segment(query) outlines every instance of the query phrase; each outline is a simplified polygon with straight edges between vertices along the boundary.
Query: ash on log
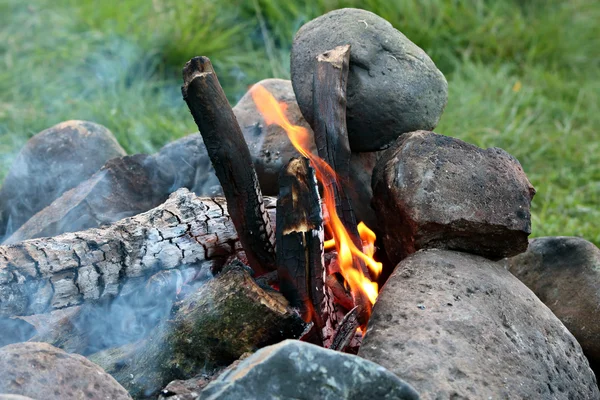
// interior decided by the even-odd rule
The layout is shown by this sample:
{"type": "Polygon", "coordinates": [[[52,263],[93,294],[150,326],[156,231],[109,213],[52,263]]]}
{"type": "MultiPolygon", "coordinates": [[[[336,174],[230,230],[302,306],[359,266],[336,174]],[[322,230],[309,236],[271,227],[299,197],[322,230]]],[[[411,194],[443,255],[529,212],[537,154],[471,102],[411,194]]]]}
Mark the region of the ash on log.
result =
{"type": "Polygon", "coordinates": [[[312,320],[320,332],[323,327],[323,323],[321,319],[321,311],[324,299],[324,278],[325,272],[323,255],[324,249],[323,243],[324,239],[323,218],[319,193],[314,171],[311,167],[306,157],[293,158],[281,171],[279,179],[279,198],[277,203],[276,224],[277,261],[280,290],[293,307],[297,307],[305,321],[312,320]]]}
{"type": "MultiPolygon", "coordinates": [[[[350,200],[345,191],[344,187],[349,181],[351,151],[349,143],[346,122],[346,93],[350,55],[350,44],[334,48],[317,56],[317,61],[313,77],[313,97],[314,117],[312,126],[319,156],[327,162],[335,171],[340,185],[334,180],[322,183],[328,185],[335,195],[337,213],[356,247],[362,250],[362,242],[357,227],[357,223],[350,200]]],[[[353,302],[359,307],[358,312],[360,323],[365,325],[371,305],[368,299],[363,295],[357,295],[353,302]]],[[[363,261],[355,257],[354,263],[366,277],[370,277],[368,269],[363,261]]]]}
{"type": "Polygon", "coordinates": [[[243,354],[288,338],[298,338],[306,326],[297,314],[288,308],[286,300],[278,292],[261,289],[250,275],[249,269],[238,261],[225,268],[221,274],[208,282],[175,306],[172,318],[158,326],[142,342],[101,352],[88,357],[94,362],[101,366],[124,386],[134,398],[148,397],[156,393],[172,380],[191,378],[203,369],[209,369],[229,365],[243,354]]]}
{"type": "MultiPolygon", "coordinates": [[[[228,205],[223,198],[200,198],[186,189],[180,189],[161,205],[145,213],[121,220],[107,227],[90,229],[82,232],[68,233],[51,238],[34,239],[7,246],[0,246],[0,318],[44,313],[98,299],[112,298],[132,289],[132,285],[144,284],[156,271],[174,269],[193,269],[200,273],[219,270],[230,256],[240,254],[241,246],[227,210],[228,205]]],[[[268,211],[273,200],[266,197],[266,207],[268,211]]]]}
{"type": "Polygon", "coordinates": [[[265,209],[259,184],[247,144],[210,61],[207,57],[196,57],[187,62],[183,70],[183,81],[182,94],[199,129],[227,201],[228,209],[251,267],[258,275],[275,270],[274,234],[270,225],[269,217],[265,209]]]}

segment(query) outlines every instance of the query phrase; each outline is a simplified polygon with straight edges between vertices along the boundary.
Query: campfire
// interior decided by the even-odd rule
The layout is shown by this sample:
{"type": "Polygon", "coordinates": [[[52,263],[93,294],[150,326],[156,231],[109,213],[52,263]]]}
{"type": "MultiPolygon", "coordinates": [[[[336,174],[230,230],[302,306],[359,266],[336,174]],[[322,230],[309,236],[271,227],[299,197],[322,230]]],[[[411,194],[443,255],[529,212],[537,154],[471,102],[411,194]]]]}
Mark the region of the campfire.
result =
{"type": "MultiPolygon", "coordinates": [[[[447,81],[426,54],[383,19],[363,10],[343,9],[311,21],[298,32],[292,51],[292,82],[269,80],[254,84],[235,109],[231,107],[208,57],[195,57],[184,65],[182,95],[200,132],[168,145],[155,155],[127,156],[99,125],[71,120],[41,133],[19,157],[16,165],[33,164],[45,137],[59,137],[74,144],[79,137],[97,136],[112,144],[100,169],[76,180],[74,176],[60,193],[3,211],[5,239],[0,248],[0,325],[6,333],[0,347],[0,392],[43,398],[132,398],[188,399],[283,398],[442,398],[533,397],[568,392],[572,398],[592,398],[599,391],[585,355],[590,354],[532,292],[497,261],[507,258],[512,272],[528,262],[514,256],[526,251],[531,228],[530,205],[535,192],[518,161],[499,148],[484,149],[433,132],[447,101],[447,81]],[[53,397],[45,397],[46,388],[56,386],[53,397]]],[[[0,195],[0,200],[16,198],[8,191],[29,179],[12,171],[0,195]]]]}

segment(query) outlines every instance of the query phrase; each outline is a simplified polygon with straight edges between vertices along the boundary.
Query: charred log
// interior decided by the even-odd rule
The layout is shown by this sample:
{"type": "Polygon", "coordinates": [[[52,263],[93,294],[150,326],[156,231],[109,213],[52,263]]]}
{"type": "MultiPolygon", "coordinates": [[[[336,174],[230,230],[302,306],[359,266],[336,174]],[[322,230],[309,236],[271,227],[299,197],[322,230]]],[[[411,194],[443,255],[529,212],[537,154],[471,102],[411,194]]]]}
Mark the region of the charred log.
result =
{"type": "MultiPolygon", "coordinates": [[[[323,182],[324,185],[329,185],[335,194],[337,214],[357,248],[362,249],[362,242],[358,232],[356,218],[353,211],[350,199],[345,191],[343,183],[349,182],[350,164],[350,158],[351,154],[346,123],[346,93],[350,55],[350,45],[344,45],[325,52],[317,56],[317,61],[313,77],[313,94],[314,120],[312,126],[319,155],[323,159],[335,170],[338,180],[343,185],[337,185],[335,181],[323,182]]],[[[355,294],[354,304],[359,307],[358,314],[362,325],[366,324],[371,305],[368,299],[363,295],[355,294]]],[[[362,260],[355,258],[354,262],[365,276],[369,277],[369,270],[362,260]]]]}
{"type": "Polygon", "coordinates": [[[187,62],[183,70],[183,81],[182,94],[202,135],[210,158],[223,190],[231,217],[251,266],[258,275],[275,269],[274,234],[270,225],[269,217],[264,207],[260,187],[247,144],[210,61],[207,57],[197,57],[187,62]]]}
{"type": "Polygon", "coordinates": [[[211,369],[230,364],[243,354],[288,338],[298,338],[306,326],[297,314],[289,309],[286,300],[275,291],[266,291],[258,286],[251,277],[247,267],[237,264],[225,268],[223,273],[208,282],[175,307],[171,319],[155,328],[146,339],[136,344],[95,354],[89,358],[101,366],[126,388],[133,397],[147,397],[155,394],[173,379],[189,379],[203,369],[211,369]]]}
{"type": "Polygon", "coordinates": [[[321,310],[324,299],[324,273],[323,246],[324,236],[323,221],[321,205],[315,173],[311,167],[307,158],[293,158],[281,171],[279,179],[279,196],[277,206],[277,214],[276,232],[278,277],[280,289],[291,305],[300,309],[304,321],[314,321],[318,328],[322,330],[321,310]]]}
{"type": "MultiPolygon", "coordinates": [[[[0,246],[0,317],[19,316],[44,313],[94,300],[112,298],[119,296],[148,281],[157,271],[175,269],[201,275],[208,275],[222,267],[230,256],[243,253],[223,198],[199,198],[185,189],[180,189],[161,205],[145,213],[121,220],[107,227],[60,235],[55,237],[29,240],[14,245],[0,246]]],[[[268,202],[264,209],[274,211],[273,199],[264,199],[268,202]]]]}

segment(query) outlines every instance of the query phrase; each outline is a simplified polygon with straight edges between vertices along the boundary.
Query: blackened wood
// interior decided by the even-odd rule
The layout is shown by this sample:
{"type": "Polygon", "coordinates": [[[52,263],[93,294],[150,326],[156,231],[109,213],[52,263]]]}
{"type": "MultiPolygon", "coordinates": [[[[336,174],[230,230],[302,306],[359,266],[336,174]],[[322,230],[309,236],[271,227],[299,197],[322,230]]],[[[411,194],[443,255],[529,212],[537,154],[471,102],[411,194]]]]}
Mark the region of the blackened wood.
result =
{"type": "Polygon", "coordinates": [[[347,310],[353,309],[354,305],[354,301],[350,292],[344,286],[343,278],[340,273],[335,273],[327,276],[325,284],[328,287],[332,294],[335,302],[343,307],[347,310]]]}
{"type": "Polygon", "coordinates": [[[315,173],[306,157],[292,158],[281,171],[279,179],[279,196],[277,206],[277,213],[276,232],[278,277],[280,289],[292,306],[299,308],[301,315],[305,321],[314,321],[317,328],[322,329],[321,313],[324,297],[324,276],[325,272],[323,255],[324,249],[324,234],[322,210],[315,173]]]}
{"type": "Polygon", "coordinates": [[[297,314],[289,308],[285,299],[278,293],[260,288],[249,274],[249,269],[237,262],[225,268],[222,273],[208,282],[181,302],[174,306],[171,318],[154,328],[144,340],[135,344],[96,353],[88,358],[102,367],[124,386],[134,398],[146,398],[154,395],[173,379],[188,379],[203,371],[229,365],[243,354],[288,338],[299,338],[306,326],[297,314]]]}
{"type": "Polygon", "coordinates": [[[201,133],[210,158],[227,200],[229,212],[237,231],[251,267],[259,275],[276,269],[274,247],[274,233],[271,228],[268,215],[265,209],[259,184],[247,144],[210,61],[207,57],[196,57],[187,62],[183,70],[183,81],[182,94],[201,133]]]}
{"type": "MultiPolygon", "coordinates": [[[[349,182],[350,160],[351,152],[348,137],[346,122],[346,93],[350,55],[350,44],[334,48],[317,56],[317,61],[313,77],[313,94],[314,116],[313,129],[319,156],[327,162],[335,171],[337,175],[337,183],[330,180],[322,183],[330,186],[335,194],[337,213],[356,247],[362,250],[362,244],[357,227],[357,223],[350,200],[344,187],[349,182]]],[[[363,295],[354,292],[354,302],[359,308],[359,318],[361,325],[365,325],[370,314],[371,305],[368,299],[363,295]]],[[[354,265],[361,270],[364,276],[370,277],[368,269],[363,261],[355,257],[354,265]]]]}
{"type": "Polygon", "coordinates": [[[360,325],[358,318],[359,311],[358,310],[358,306],[356,306],[346,314],[340,323],[329,348],[333,350],[342,351],[346,348],[351,341],[360,325]]]}
{"type": "Polygon", "coordinates": [[[349,182],[350,160],[351,152],[349,144],[346,123],[346,90],[349,67],[350,45],[336,47],[336,48],[318,55],[313,81],[314,122],[312,126],[319,156],[327,162],[337,174],[339,185],[332,182],[323,182],[331,186],[336,196],[336,209],[340,218],[356,245],[360,248],[360,240],[357,228],[357,222],[348,196],[344,187],[349,182]]]}

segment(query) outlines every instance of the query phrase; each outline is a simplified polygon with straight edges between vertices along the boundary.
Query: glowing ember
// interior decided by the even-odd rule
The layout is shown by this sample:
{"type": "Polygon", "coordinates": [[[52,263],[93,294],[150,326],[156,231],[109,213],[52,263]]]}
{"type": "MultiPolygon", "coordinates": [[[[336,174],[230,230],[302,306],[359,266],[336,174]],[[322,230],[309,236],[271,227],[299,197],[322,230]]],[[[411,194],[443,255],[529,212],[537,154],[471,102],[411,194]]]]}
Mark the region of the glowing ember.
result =
{"type": "Polygon", "coordinates": [[[371,304],[375,303],[378,293],[378,285],[365,275],[357,265],[359,259],[368,267],[371,275],[375,279],[380,275],[382,264],[373,259],[375,238],[375,234],[361,222],[358,227],[360,236],[363,244],[363,249],[358,249],[353,242],[349,234],[342,223],[336,211],[334,192],[331,183],[339,185],[335,172],[324,160],[314,155],[307,150],[312,139],[308,131],[304,127],[293,125],[285,115],[285,103],[279,104],[275,98],[262,85],[254,85],[251,90],[251,94],[258,109],[267,124],[277,124],[285,130],[291,142],[299,153],[308,158],[316,172],[317,178],[323,185],[324,191],[324,200],[327,216],[325,220],[328,230],[333,238],[325,242],[325,249],[337,248],[340,270],[355,299],[364,296],[368,298],[371,304]]]}

